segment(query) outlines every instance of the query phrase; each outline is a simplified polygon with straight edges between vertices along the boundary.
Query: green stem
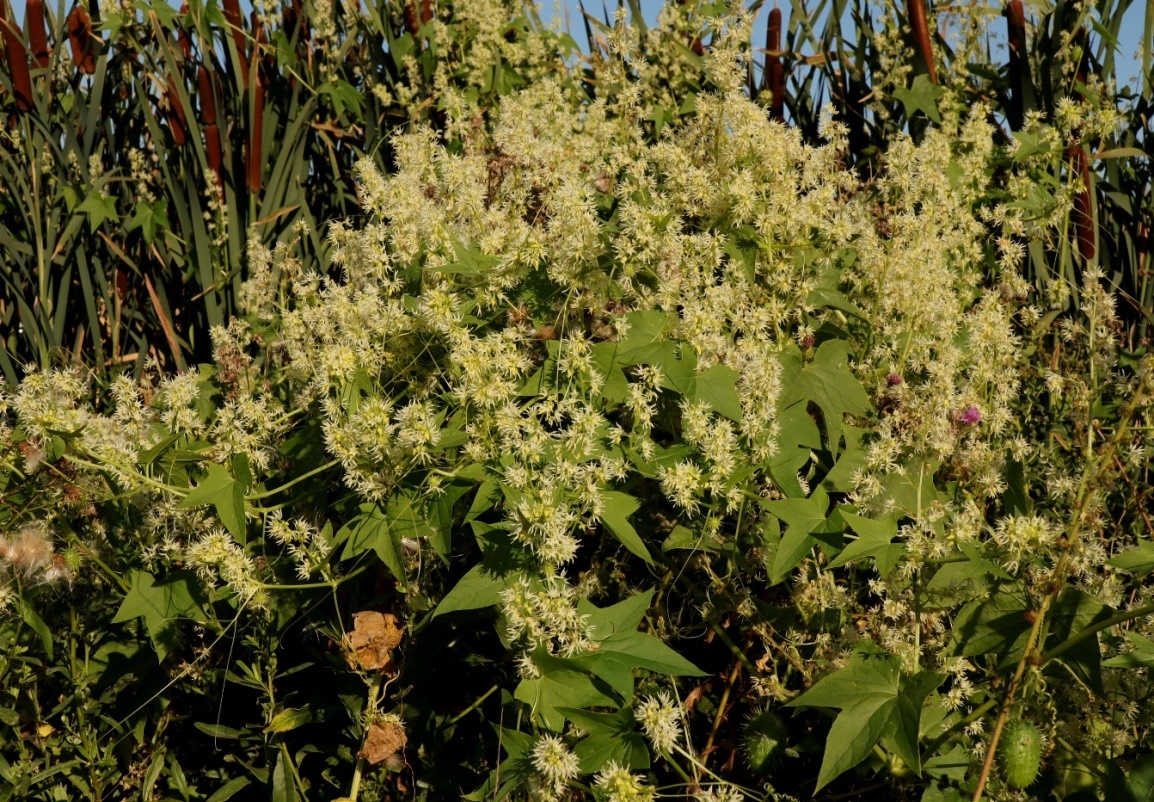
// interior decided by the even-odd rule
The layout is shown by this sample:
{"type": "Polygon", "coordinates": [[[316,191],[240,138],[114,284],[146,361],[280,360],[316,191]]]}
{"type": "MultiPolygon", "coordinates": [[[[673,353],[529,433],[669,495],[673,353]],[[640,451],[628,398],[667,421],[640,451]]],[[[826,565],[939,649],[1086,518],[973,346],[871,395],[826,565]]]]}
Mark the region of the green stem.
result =
{"type": "Polygon", "coordinates": [[[365,561],[361,566],[338,578],[330,581],[309,583],[280,584],[268,583],[255,583],[260,589],[271,591],[291,591],[326,588],[335,589],[342,583],[349,580],[363,572],[374,563],[365,561]]]}
{"type": "Polygon", "coordinates": [[[923,759],[923,763],[927,760],[951,737],[958,731],[974,721],[978,720],[997,705],[997,700],[991,699],[978,707],[967,716],[959,721],[928,744],[923,759]]]}
{"type": "Polygon", "coordinates": [[[494,684],[491,688],[478,698],[460,713],[452,718],[448,723],[450,726],[458,722],[470,713],[477,709],[486,699],[499,689],[499,684],[494,684]]]}
{"type": "Polygon", "coordinates": [[[129,583],[117,574],[92,551],[77,538],[73,538],[72,541],[75,547],[83,553],[85,557],[102,569],[109,579],[116,583],[122,591],[127,592],[129,589],[129,583]]]}
{"type": "Polygon", "coordinates": [[[249,494],[244,497],[248,500],[255,500],[262,499],[286,490],[296,484],[339,464],[340,460],[335,458],[295,478],[276,488],[258,493],[249,494]]]}
{"type": "Polygon", "coordinates": [[[1133,619],[1154,614],[1154,605],[1149,605],[1144,607],[1119,613],[1113,616],[1087,628],[1072,636],[1042,656],[1042,664],[1049,662],[1085,640],[1104,630],[1133,619]]]}
{"type": "MultiPolygon", "coordinates": [[[[362,778],[366,764],[366,758],[360,757],[356,763],[347,802],[356,802],[358,796],[362,778]]],[[[379,672],[374,677],[369,689],[366,711],[369,715],[375,711],[378,697],[385,678],[383,672],[379,672]]]]}
{"type": "Polygon", "coordinates": [[[666,758],[666,763],[673,768],[676,773],[681,777],[690,788],[696,788],[701,784],[693,780],[677,762],[667,755],[666,758]]]}

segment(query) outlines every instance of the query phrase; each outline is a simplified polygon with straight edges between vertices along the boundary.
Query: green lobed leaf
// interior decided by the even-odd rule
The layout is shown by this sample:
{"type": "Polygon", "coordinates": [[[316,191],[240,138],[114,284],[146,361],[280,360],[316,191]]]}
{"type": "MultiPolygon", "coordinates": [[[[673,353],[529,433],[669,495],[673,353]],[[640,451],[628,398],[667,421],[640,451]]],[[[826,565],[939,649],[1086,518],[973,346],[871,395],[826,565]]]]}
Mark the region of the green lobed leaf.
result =
{"type": "Polygon", "coordinates": [[[799,401],[812,402],[821,410],[830,451],[836,459],[844,426],[844,415],[867,416],[872,409],[868,395],[848,365],[850,353],[849,344],[843,340],[828,340],[819,346],[812,361],[807,364],[797,346],[791,346],[780,354],[782,394],[778,398],[778,409],[785,409],[799,401]]]}
{"type": "Polygon", "coordinates": [[[914,114],[919,111],[923,112],[929,119],[936,123],[941,123],[941,118],[937,106],[937,100],[946,93],[945,89],[931,82],[929,76],[923,74],[915,77],[910,87],[900,87],[893,92],[894,97],[902,102],[907,119],[913,118],[914,114]]]}
{"type": "Polygon", "coordinates": [[[1139,578],[1143,577],[1154,571],[1154,541],[1142,540],[1137,547],[1116,556],[1108,560],[1106,564],[1128,572],[1139,578]]]}
{"type": "Polygon", "coordinates": [[[618,701],[586,674],[567,670],[552,670],[543,672],[539,678],[522,680],[514,692],[514,698],[529,705],[535,722],[554,732],[563,732],[565,725],[565,716],[560,708],[619,707],[618,701]]]}
{"type": "Polygon", "coordinates": [[[207,475],[180,503],[179,508],[186,508],[209,504],[213,506],[218,517],[239,544],[244,546],[246,539],[244,485],[233,477],[225,466],[217,463],[207,463],[207,475]]]}
{"type": "Polygon", "coordinates": [[[942,682],[943,676],[930,671],[903,679],[897,658],[890,654],[858,652],[846,666],[825,677],[792,702],[790,706],[829,707],[841,710],[828,734],[817,786],[818,791],[838,776],[862,761],[884,735],[896,753],[918,774],[922,770],[918,748],[921,716],[926,697],[942,682]]]}
{"type": "Polygon", "coordinates": [[[778,546],[771,573],[771,583],[781,582],[789,572],[793,570],[810,551],[818,540],[811,534],[827,520],[828,496],[819,486],[808,499],[786,499],[766,502],[761,505],[770,513],[784,522],[787,527],[778,546]]]}
{"type": "Polygon", "coordinates": [[[203,608],[203,595],[195,575],[190,571],[173,571],[161,581],[146,571],[138,570],[132,572],[128,592],[112,622],[118,623],[142,617],[158,658],[162,661],[176,641],[177,633],[176,620],[183,618],[203,623],[209,619],[203,608]]]}
{"type": "Polygon", "coordinates": [[[1103,662],[1103,666],[1113,668],[1154,668],[1154,641],[1130,631],[1123,633],[1132,646],[1131,650],[1119,654],[1103,662]]]}
{"type": "Polygon", "coordinates": [[[858,764],[867,757],[881,736],[897,707],[896,699],[872,699],[844,710],[837,717],[829,732],[815,791],[819,791],[843,773],[858,764]]]}
{"type": "Polygon", "coordinates": [[[606,491],[601,494],[603,505],[601,520],[619,542],[631,552],[652,565],[653,559],[641,538],[627,519],[640,507],[639,501],[634,497],[618,491],[606,491]]]}
{"type": "Polygon", "coordinates": [[[918,775],[922,773],[921,758],[919,746],[922,713],[927,697],[941,685],[946,676],[932,671],[923,671],[911,677],[903,677],[900,686],[895,714],[887,724],[884,736],[896,754],[918,775]]]}
{"type": "Polygon", "coordinates": [[[1022,655],[1031,625],[1027,617],[1030,609],[1026,595],[1019,589],[998,591],[987,599],[970,602],[955,617],[952,628],[956,654],[972,656],[994,652],[999,655],[999,667],[1004,667],[1015,662],[1022,655]]]}
{"type": "MultiPolygon", "coordinates": [[[[1076,588],[1068,588],[1056,598],[1050,609],[1049,635],[1046,641],[1046,650],[1052,649],[1086,629],[1111,617],[1116,611],[1099,600],[1076,588]]],[[[1067,667],[1092,690],[1099,695],[1105,694],[1101,670],[1102,663],[1099,637],[1096,633],[1069,648],[1056,658],[1067,667]]]]}
{"type": "Polygon", "coordinates": [[[872,557],[879,575],[885,576],[891,571],[904,551],[903,544],[892,542],[898,533],[896,516],[891,515],[880,521],[851,513],[842,508],[842,516],[851,529],[858,535],[857,539],[848,544],[828,566],[832,569],[865,557],[872,557]]]}

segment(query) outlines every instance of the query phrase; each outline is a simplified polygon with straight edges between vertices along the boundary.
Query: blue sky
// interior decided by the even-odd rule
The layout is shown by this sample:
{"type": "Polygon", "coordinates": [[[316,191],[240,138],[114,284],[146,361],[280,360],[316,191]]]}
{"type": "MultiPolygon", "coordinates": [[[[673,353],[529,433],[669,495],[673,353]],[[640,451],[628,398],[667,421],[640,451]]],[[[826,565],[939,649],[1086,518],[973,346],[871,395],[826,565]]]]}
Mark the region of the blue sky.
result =
{"type": "MultiPolygon", "coordinates": [[[[1116,57],[1117,71],[1120,83],[1136,78],[1139,72],[1139,63],[1135,58],[1142,32],[1144,3],[1133,3],[1127,13],[1122,26],[1116,57]]],[[[584,44],[585,36],[577,0],[539,0],[544,18],[552,20],[559,5],[563,16],[568,18],[572,34],[578,42],[584,44]]],[[[766,0],[766,4],[757,15],[753,39],[758,47],[764,47],[768,10],[773,7],[774,0],[766,0]]],[[[639,0],[643,15],[652,24],[664,0],[639,0]]],[[[602,0],[586,0],[586,9],[600,18],[603,14],[602,0]]],[[[11,0],[18,19],[22,20],[26,0],[11,0]]],[[[787,27],[792,3],[780,3],[784,18],[784,25],[787,27]]],[[[619,0],[604,0],[605,7],[610,8],[610,17],[619,0]]],[[[1004,25],[999,22],[994,31],[1004,37],[1004,25]]],[[[56,7],[60,0],[46,0],[47,6],[56,7]]],[[[66,5],[70,6],[73,0],[66,0],[66,5]]],[[[248,5],[247,0],[242,0],[242,6],[248,5]]]]}
{"type": "MultiPolygon", "coordinates": [[[[1144,3],[1133,3],[1127,12],[1122,25],[1116,55],[1116,66],[1120,87],[1125,81],[1136,80],[1140,70],[1140,64],[1135,57],[1142,36],[1144,3]]],[[[572,34],[578,42],[584,44],[585,36],[577,0],[540,0],[543,18],[553,19],[556,5],[560,5],[562,14],[568,17],[572,34]]],[[[774,0],[765,0],[765,4],[756,17],[753,35],[753,41],[757,47],[764,47],[768,14],[769,9],[774,7],[774,0]]],[[[608,8],[611,17],[618,0],[584,0],[586,10],[600,19],[604,17],[603,6],[608,8]]],[[[663,4],[663,0],[640,0],[643,15],[648,22],[653,23],[663,4]]],[[[778,6],[783,11],[783,27],[788,28],[792,3],[780,2],[778,6]]],[[[1004,43],[1005,25],[1000,19],[994,29],[1004,43]]]]}

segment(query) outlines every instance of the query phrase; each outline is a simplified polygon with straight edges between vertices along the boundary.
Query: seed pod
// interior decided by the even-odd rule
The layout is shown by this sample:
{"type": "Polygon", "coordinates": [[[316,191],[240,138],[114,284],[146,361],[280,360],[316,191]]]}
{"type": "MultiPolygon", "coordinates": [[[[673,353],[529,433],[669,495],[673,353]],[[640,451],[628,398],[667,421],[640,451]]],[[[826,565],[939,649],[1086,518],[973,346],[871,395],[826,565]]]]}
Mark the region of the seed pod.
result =
{"type": "Polygon", "coordinates": [[[1096,252],[1094,225],[1095,221],[1092,188],[1088,158],[1082,145],[1073,145],[1066,150],[1066,154],[1071,160],[1071,174],[1081,180],[1082,190],[1075,196],[1072,217],[1079,252],[1084,260],[1092,260],[1096,252]]]}
{"type": "Polygon", "coordinates": [[[91,75],[95,72],[95,46],[97,39],[94,32],[91,19],[86,9],[81,5],[77,4],[70,13],[67,19],[66,24],[73,61],[77,69],[84,74],[91,75]]]}
{"type": "Polygon", "coordinates": [[[13,19],[9,15],[7,0],[0,0],[0,28],[17,107],[21,111],[29,111],[33,106],[31,80],[28,59],[21,32],[13,19]]]}
{"type": "Polygon", "coordinates": [[[909,0],[907,7],[909,22],[915,46],[926,63],[931,81],[936,85],[938,82],[931,44],[930,30],[928,24],[925,0],[909,0]]]}
{"type": "Polygon", "coordinates": [[[742,743],[742,750],[751,770],[758,774],[766,774],[773,770],[785,750],[787,735],[786,729],[780,718],[771,712],[763,711],[755,716],[747,723],[742,743]]]}
{"type": "Polygon", "coordinates": [[[1007,724],[1003,732],[998,751],[1002,773],[1007,786],[1015,790],[1025,789],[1033,782],[1039,772],[1041,759],[1041,736],[1036,726],[1030,722],[1018,719],[1007,724]]]}
{"type": "Polygon", "coordinates": [[[781,49],[782,13],[780,9],[776,7],[769,13],[766,49],[772,52],[767,57],[764,76],[765,87],[771,94],[771,118],[779,122],[784,122],[784,110],[785,88],[784,68],[780,56],[776,55],[781,49]]]}
{"type": "Polygon", "coordinates": [[[50,51],[47,38],[43,0],[28,0],[26,7],[26,17],[25,22],[29,40],[31,46],[32,64],[41,69],[48,67],[50,51]]]}

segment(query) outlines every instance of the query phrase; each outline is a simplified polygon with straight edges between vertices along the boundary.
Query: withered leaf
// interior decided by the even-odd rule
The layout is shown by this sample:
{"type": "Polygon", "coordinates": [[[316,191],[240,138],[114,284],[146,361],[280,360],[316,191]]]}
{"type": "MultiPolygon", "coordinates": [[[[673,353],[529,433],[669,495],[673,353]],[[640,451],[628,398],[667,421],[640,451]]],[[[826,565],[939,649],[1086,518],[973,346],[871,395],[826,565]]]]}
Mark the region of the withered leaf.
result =
{"type": "Polygon", "coordinates": [[[389,652],[399,644],[403,634],[403,630],[395,616],[374,611],[363,611],[353,615],[354,628],[348,637],[349,652],[346,656],[351,666],[365,670],[377,670],[388,667],[391,663],[389,652]]]}
{"type": "Polygon", "coordinates": [[[362,758],[372,765],[377,765],[387,760],[404,748],[407,741],[406,735],[403,727],[397,723],[387,721],[373,724],[368,731],[363,748],[358,754],[358,758],[362,758]]]}

